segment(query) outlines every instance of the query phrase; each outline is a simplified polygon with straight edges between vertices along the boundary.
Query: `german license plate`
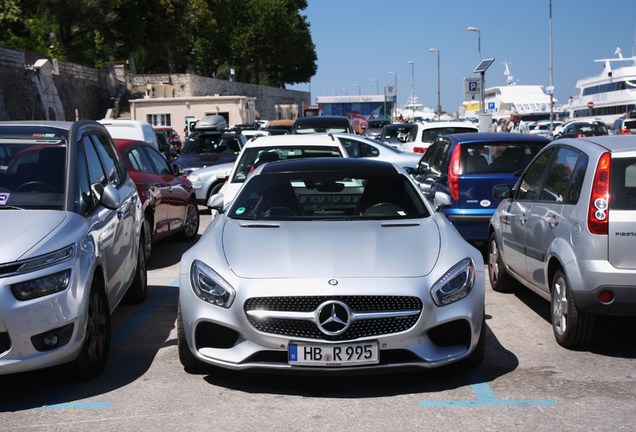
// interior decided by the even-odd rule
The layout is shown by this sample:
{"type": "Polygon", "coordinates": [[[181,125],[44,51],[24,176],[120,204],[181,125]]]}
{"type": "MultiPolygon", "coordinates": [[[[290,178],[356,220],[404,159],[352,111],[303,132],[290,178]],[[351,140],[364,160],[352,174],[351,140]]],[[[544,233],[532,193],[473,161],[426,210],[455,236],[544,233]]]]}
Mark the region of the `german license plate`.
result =
{"type": "Polygon", "coordinates": [[[375,364],[379,362],[378,343],[374,342],[338,344],[315,344],[293,343],[289,343],[289,364],[294,365],[304,365],[334,367],[359,365],[370,364],[375,364]]]}

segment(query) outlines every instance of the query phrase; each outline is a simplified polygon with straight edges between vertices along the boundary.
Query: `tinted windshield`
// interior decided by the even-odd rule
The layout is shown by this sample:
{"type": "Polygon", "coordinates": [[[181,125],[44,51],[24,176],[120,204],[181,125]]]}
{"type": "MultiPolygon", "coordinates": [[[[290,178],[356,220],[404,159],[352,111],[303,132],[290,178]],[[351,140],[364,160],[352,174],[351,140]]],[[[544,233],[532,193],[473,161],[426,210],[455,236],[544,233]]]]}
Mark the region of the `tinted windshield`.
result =
{"type": "Polygon", "coordinates": [[[0,209],[14,207],[34,209],[63,209],[65,199],[66,159],[66,142],[60,137],[51,136],[51,139],[30,138],[6,138],[0,137],[0,209]]]}
{"type": "Polygon", "coordinates": [[[397,126],[388,128],[384,128],[382,134],[383,134],[383,138],[394,138],[398,137],[398,135],[402,133],[407,134],[412,130],[413,126],[414,125],[410,125],[406,124],[402,126],[397,126]]]}
{"type": "Polygon", "coordinates": [[[182,155],[211,154],[237,154],[241,150],[239,142],[237,138],[228,136],[220,133],[212,134],[204,133],[202,134],[196,134],[188,137],[181,152],[182,155]]]}
{"type": "Polygon", "coordinates": [[[476,128],[472,127],[464,127],[449,126],[445,127],[439,127],[423,130],[422,135],[421,142],[432,142],[436,141],[439,136],[450,134],[456,134],[470,132],[477,132],[476,128]]]}
{"type": "Polygon", "coordinates": [[[238,162],[238,167],[231,182],[243,182],[249,174],[258,166],[266,162],[271,162],[280,160],[306,158],[313,157],[343,157],[338,146],[273,146],[269,147],[258,147],[246,148],[238,162]]]}
{"type": "Polygon", "coordinates": [[[250,180],[240,192],[228,213],[229,218],[257,220],[304,220],[327,219],[349,220],[362,219],[407,219],[428,217],[430,213],[413,185],[405,176],[399,175],[384,177],[368,174],[351,176],[346,173],[301,172],[303,173],[291,173],[261,174],[250,180]]]}

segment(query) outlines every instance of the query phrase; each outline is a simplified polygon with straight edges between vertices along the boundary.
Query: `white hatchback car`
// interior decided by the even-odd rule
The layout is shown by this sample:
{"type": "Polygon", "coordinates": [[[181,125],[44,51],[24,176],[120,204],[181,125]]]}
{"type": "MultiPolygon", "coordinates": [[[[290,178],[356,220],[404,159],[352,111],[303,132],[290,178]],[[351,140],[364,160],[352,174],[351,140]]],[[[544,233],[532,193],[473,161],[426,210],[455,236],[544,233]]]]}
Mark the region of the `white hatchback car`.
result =
{"type": "Polygon", "coordinates": [[[276,135],[259,137],[246,143],[233,167],[229,177],[219,192],[223,194],[225,206],[232,201],[250,173],[257,167],[267,162],[282,160],[316,157],[348,157],[345,149],[340,141],[331,134],[293,134],[291,135],[276,135]]]}
{"type": "Polygon", "coordinates": [[[401,146],[402,151],[418,153],[425,153],[426,149],[440,136],[450,134],[456,134],[470,132],[479,132],[479,128],[472,123],[467,121],[431,121],[427,122],[419,122],[415,123],[408,136],[406,141],[401,146]]]}

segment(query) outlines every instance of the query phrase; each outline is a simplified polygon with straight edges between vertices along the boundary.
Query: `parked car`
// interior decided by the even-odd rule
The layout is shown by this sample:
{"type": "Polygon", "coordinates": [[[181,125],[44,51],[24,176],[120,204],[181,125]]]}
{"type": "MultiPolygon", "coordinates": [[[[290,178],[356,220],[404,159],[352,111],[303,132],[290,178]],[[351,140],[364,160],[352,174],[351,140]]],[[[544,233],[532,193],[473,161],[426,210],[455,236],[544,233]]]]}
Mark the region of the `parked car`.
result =
{"type": "Polygon", "coordinates": [[[205,205],[211,196],[219,192],[227,180],[233,167],[236,162],[228,162],[210,166],[192,171],[187,177],[192,184],[198,204],[205,205]]]}
{"type": "Polygon", "coordinates": [[[623,117],[619,117],[613,124],[612,133],[613,135],[636,134],[636,111],[634,111],[631,117],[627,118],[623,117]]]}
{"type": "Polygon", "coordinates": [[[102,119],[97,121],[102,124],[108,131],[113,139],[126,139],[144,141],[153,146],[157,150],[161,152],[155,131],[151,125],[147,121],[116,119],[102,119]]]}
{"type": "Polygon", "coordinates": [[[141,200],[144,213],[144,232],[146,233],[144,247],[146,261],[150,261],[153,242],[168,236],[175,235],[182,241],[190,241],[195,239],[198,233],[199,223],[199,214],[194,189],[188,179],[183,176],[176,175],[162,155],[149,145],[141,141],[123,140],[115,140],[115,144],[122,157],[130,176],[134,181],[141,200]]]}
{"type": "Polygon", "coordinates": [[[471,132],[478,132],[478,127],[470,122],[464,121],[430,121],[426,122],[415,122],[405,142],[401,146],[401,150],[418,153],[425,153],[428,147],[442,135],[453,134],[457,134],[471,132]]]}
{"type": "Polygon", "coordinates": [[[512,190],[506,185],[495,187],[495,194],[503,199],[490,221],[489,264],[490,283],[495,291],[506,292],[519,282],[551,303],[551,322],[557,343],[568,348],[584,347],[593,335],[596,315],[636,316],[636,292],[634,282],[636,278],[636,137],[626,135],[610,137],[590,137],[583,139],[562,139],[546,146],[524,172],[512,190]]]}
{"type": "Polygon", "coordinates": [[[466,240],[477,243],[486,243],[488,239],[488,223],[500,200],[492,194],[492,187],[497,184],[509,184],[511,188],[516,183],[518,175],[549,140],[542,137],[528,134],[508,133],[464,133],[456,135],[447,135],[438,139],[422,157],[414,176],[427,197],[434,203],[444,195],[444,212],[466,240]]]}
{"type": "Polygon", "coordinates": [[[559,126],[563,126],[565,122],[558,120],[552,120],[552,122],[549,120],[540,120],[538,121],[532,123],[534,124],[527,124],[528,128],[528,133],[542,136],[549,139],[554,139],[555,132],[559,126]]]}
{"type": "Polygon", "coordinates": [[[393,123],[384,126],[382,130],[378,139],[379,140],[391,145],[396,148],[400,149],[402,144],[406,141],[411,131],[415,127],[415,123],[393,123]]]}
{"type": "Polygon", "coordinates": [[[380,135],[384,126],[391,123],[390,119],[386,118],[383,118],[369,118],[366,123],[363,129],[364,129],[363,135],[368,137],[372,139],[377,139],[380,135]]]}
{"type": "Polygon", "coordinates": [[[406,169],[416,169],[421,158],[421,155],[409,152],[404,152],[393,147],[383,142],[358,135],[352,134],[332,134],[338,138],[343,145],[349,157],[373,158],[394,163],[406,169]]]}
{"type": "Polygon", "coordinates": [[[245,136],[239,133],[216,131],[205,131],[190,134],[186,140],[184,146],[177,159],[173,162],[178,168],[178,170],[186,175],[197,169],[209,166],[235,161],[246,141],[245,136]]]}
{"type": "Polygon", "coordinates": [[[269,130],[272,135],[271,131],[272,129],[279,130],[283,129],[287,131],[287,133],[291,134],[293,128],[294,120],[288,119],[282,119],[280,120],[270,120],[265,130],[269,130]]]}
{"type": "Polygon", "coordinates": [[[142,207],[136,188],[111,140],[108,130],[95,121],[82,120],[74,123],[38,121],[0,122],[0,230],[3,240],[0,263],[0,375],[16,373],[61,365],[61,371],[74,379],[88,379],[99,375],[106,367],[111,341],[111,314],[120,301],[143,302],[147,289],[146,268],[143,251],[144,237],[142,207]]]}
{"type": "Polygon", "coordinates": [[[260,165],[279,160],[322,157],[330,157],[334,158],[347,157],[347,153],[342,143],[331,134],[319,134],[266,136],[250,141],[246,144],[234,165],[228,177],[229,181],[222,186],[218,193],[223,195],[225,204],[231,202],[249,175],[260,165]]]}
{"type": "Polygon", "coordinates": [[[463,240],[445,217],[433,210],[404,170],[388,162],[348,158],[313,158],[264,163],[253,172],[229,208],[224,207],[220,194],[211,198],[214,209],[222,213],[213,219],[203,236],[181,259],[177,319],[178,351],[181,364],[190,372],[209,364],[228,369],[258,369],[294,372],[321,371],[367,371],[405,367],[432,368],[458,362],[469,368],[479,365],[484,357],[485,341],[484,300],[485,275],[482,254],[463,240]]]}
{"type": "Polygon", "coordinates": [[[557,138],[574,138],[609,135],[609,133],[607,128],[603,122],[593,120],[589,121],[581,120],[574,120],[565,124],[559,134],[554,136],[557,138]]]}
{"type": "Polygon", "coordinates": [[[355,133],[348,117],[342,116],[308,116],[295,119],[292,129],[292,134],[308,134],[324,132],[341,133],[355,133]]]}

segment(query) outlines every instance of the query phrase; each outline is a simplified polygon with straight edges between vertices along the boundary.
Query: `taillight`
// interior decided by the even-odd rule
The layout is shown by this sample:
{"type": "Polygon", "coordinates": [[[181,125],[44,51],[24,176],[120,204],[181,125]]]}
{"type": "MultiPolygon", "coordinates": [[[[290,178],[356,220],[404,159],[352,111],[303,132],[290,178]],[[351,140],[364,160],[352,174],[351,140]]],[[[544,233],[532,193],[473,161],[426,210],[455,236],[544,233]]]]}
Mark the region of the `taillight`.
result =
{"type": "Polygon", "coordinates": [[[426,149],[427,148],[421,147],[414,147],[413,150],[414,153],[425,153],[426,149]]]}
{"type": "Polygon", "coordinates": [[[583,133],[580,133],[575,137],[579,138],[583,138],[587,136],[583,133]]]}
{"type": "Polygon", "coordinates": [[[620,131],[620,134],[630,134],[630,129],[626,128],[622,128],[620,131]]]}
{"type": "Polygon", "coordinates": [[[609,201],[610,183],[610,170],[611,154],[608,151],[601,156],[597,165],[593,183],[588,212],[588,229],[593,234],[604,235],[608,234],[609,201]]]}
{"type": "Polygon", "coordinates": [[[448,183],[451,197],[455,200],[459,200],[459,185],[460,163],[460,147],[458,144],[454,149],[451,156],[450,163],[448,171],[448,183]]]}

